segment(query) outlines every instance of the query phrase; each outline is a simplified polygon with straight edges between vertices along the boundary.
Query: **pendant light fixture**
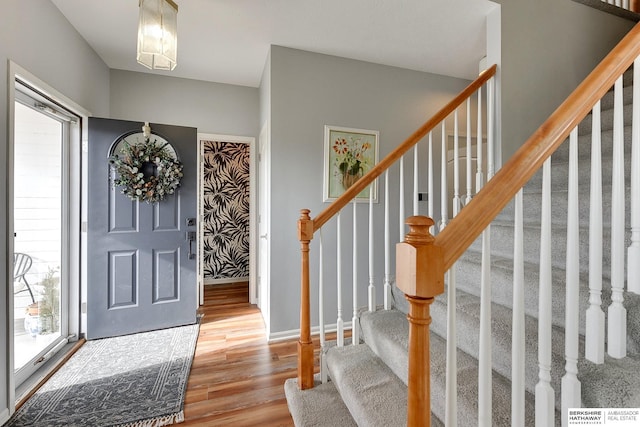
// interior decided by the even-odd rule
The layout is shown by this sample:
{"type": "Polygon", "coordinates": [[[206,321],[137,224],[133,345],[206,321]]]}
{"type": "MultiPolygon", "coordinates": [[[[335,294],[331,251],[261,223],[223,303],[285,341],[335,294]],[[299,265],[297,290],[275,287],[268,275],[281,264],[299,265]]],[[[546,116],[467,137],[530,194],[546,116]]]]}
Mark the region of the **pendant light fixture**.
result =
{"type": "Polygon", "coordinates": [[[137,62],[150,69],[171,70],[175,69],[177,56],[177,18],[178,6],[173,0],[139,0],[139,19],[137,53],[137,62]]]}

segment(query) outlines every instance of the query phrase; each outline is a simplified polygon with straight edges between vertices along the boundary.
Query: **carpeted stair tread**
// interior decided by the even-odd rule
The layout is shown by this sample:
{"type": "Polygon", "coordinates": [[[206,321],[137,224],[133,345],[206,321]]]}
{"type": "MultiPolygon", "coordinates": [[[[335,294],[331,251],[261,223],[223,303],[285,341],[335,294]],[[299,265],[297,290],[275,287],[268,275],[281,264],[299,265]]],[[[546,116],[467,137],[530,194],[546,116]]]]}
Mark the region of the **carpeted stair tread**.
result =
{"type": "MultiPolygon", "coordinates": [[[[406,385],[407,377],[408,326],[405,314],[398,310],[379,311],[362,313],[360,321],[363,333],[363,339],[380,358],[393,369],[406,385]],[[397,359],[404,359],[404,365],[397,363],[397,359]]],[[[458,348],[457,354],[458,382],[458,425],[477,425],[477,389],[478,375],[477,360],[458,348]]],[[[444,399],[446,387],[446,341],[435,334],[431,334],[431,395],[441,397],[432,399],[432,411],[440,419],[444,419],[445,407],[444,399]]],[[[500,426],[506,426],[510,424],[510,406],[503,403],[510,401],[510,386],[509,381],[494,371],[493,378],[493,425],[500,426]]],[[[533,397],[527,392],[527,402],[526,406],[527,418],[533,426],[533,397]]]]}
{"type": "Polygon", "coordinates": [[[597,365],[583,359],[579,362],[579,379],[582,383],[582,407],[617,408],[640,408],[640,389],[638,385],[638,374],[640,370],[640,356],[637,352],[622,359],[614,359],[605,354],[605,364],[597,365]]]}
{"type": "Polygon", "coordinates": [[[406,386],[381,359],[376,356],[366,344],[338,347],[331,347],[326,354],[329,375],[358,426],[378,426],[382,427],[406,425],[407,397],[407,390],[406,386]]]}
{"type": "Polygon", "coordinates": [[[340,395],[332,382],[322,383],[316,380],[313,388],[306,390],[299,390],[298,385],[297,378],[292,378],[285,381],[284,388],[288,406],[296,427],[332,427],[337,426],[352,427],[357,427],[356,423],[351,416],[340,395]]]}
{"type": "Polygon", "coordinates": [[[407,382],[408,362],[407,353],[409,328],[406,316],[406,311],[402,312],[398,310],[379,310],[375,312],[362,312],[360,317],[361,337],[378,357],[380,357],[399,378],[406,384],[407,382]]]}
{"type": "MultiPolygon", "coordinates": [[[[491,259],[492,301],[506,307],[511,307],[513,298],[512,288],[513,272],[513,260],[492,255],[491,259]]],[[[481,254],[468,250],[456,263],[458,290],[480,297],[480,280],[481,254]]],[[[566,271],[554,267],[552,271],[552,322],[555,326],[564,328],[565,320],[565,293],[566,271]]],[[[640,349],[640,296],[625,291],[624,304],[628,311],[627,322],[627,346],[633,350],[640,349]]],[[[539,265],[525,262],[524,267],[525,313],[537,319],[539,291],[539,265]]],[[[589,303],[589,294],[588,273],[581,273],[580,278],[580,299],[579,303],[580,323],[580,332],[583,336],[585,332],[585,313],[589,303]]],[[[601,306],[606,315],[607,308],[611,303],[611,287],[609,281],[603,277],[602,302],[601,306]]]]}

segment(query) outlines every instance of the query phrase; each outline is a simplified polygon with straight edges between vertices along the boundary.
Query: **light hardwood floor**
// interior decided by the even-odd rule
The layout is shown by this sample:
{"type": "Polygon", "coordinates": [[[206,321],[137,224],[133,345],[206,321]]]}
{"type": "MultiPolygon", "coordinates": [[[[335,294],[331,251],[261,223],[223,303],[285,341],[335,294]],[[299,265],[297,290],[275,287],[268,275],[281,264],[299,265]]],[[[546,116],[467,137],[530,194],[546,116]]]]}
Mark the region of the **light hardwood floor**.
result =
{"type": "MultiPolygon", "coordinates": [[[[200,331],[185,398],[185,426],[294,426],[287,407],[283,387],[285,380],[296,376],[297,352],[297,340],[290,340],[271,344],[267,343],[261,314],[257,307],[248,303],[248,283],[235,283],[222,285],[205,286],[205,303],[199,311],[204,315],[201,321],[200,331]]],[[[317,358],[318,338],[314,337],[317,358]]]]}

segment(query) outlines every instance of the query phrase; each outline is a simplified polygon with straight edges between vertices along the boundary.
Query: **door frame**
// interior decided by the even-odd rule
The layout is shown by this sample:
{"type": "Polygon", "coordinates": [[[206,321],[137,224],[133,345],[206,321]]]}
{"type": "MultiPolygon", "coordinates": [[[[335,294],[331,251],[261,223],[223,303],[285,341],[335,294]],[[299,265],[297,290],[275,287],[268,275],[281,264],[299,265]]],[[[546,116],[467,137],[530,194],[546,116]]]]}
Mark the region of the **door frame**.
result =
{"type": "Polygon", "coordinates": [[[234,143],[244,143],[249,145],[250,158],[249,211],[249,240],[250,244],[249,255],[249,303],[253,304],[257,304],[258,299],[257,292],[257,246],[258,242],[257,229],[257,214],[256,203],[257,199],[256,188],[256,165],[257,157],[255,151],[255,137],[231,135],[198,132],[198,142],[197,171],[198,169],[197,195],[198,234],[197,243],[197,277],[199,297],[198,298],[200,305],[204,304],[204,270],[203,266],[204,252],[202,246],[204,234],[202,226],[202,202],[203,190],[202,186],[203,164],[203,141],[216,141],[234,143]]]}
{"type": "MultiPolygon", "coordinates": [[[[77,340],[86,329],[86,319],[79,309],[74,311],[73,307],[81,308],[81,301],[86,300],[86,234],[84,224],[86,224],[86,171],[82,167],[86,159],[86,151],[88,136],[86,124],[91,113],[13,61],[9,61],[8,96],[8,127],[7,180],[7,229],[6,256],[6,283],[12,283],[13,279],[12,259],[14,249],[13,228],[14,190],[13,168],[15,136],[14,122],[15,118],[16,80],[19,79],[37,90],[65,109],[71,111],[80,118],[80,139],[71,136],[69,151],[69,175],[68,198],[69,206],[78,208],[68,210],[68,241],[69,245],[68,264],[69,294],[67,305],[69,309],[68,329],[69,341],[77,340]]],[[[7,391],[9,415],[14,414],[16,396],[13,354],[14,350],[13,325],[14,310],[12,294],[7,286],[6,316],[7,332],[6,372],[7,376],[7,391]]],[[[0,422],[4,422],[4,413],[0,406],[0,422]]]]}
{"type": "Polygon", "coordinates": [[[257,229],[258,234],[257,239],[256,246],[259,252],[257,263],[257,273],[259,277],[258,290],[259,294],[257,303],[262,313],[267,337],[271,336],[270,315],[270,226],[270,210],[271,202],[270,193],[271,183],[270,130],[270,120],[266,120],[263,124],[260,132],[258,145],[256,154],[258,179],[260,180],[260,186],[258,190],[259,196],[259,201],[257,229]],[[264,242],[260,236],[260,224],[263,224],[264,242]],[[260,251],[260,245],[264,245],[263,250],[260,251]]]}

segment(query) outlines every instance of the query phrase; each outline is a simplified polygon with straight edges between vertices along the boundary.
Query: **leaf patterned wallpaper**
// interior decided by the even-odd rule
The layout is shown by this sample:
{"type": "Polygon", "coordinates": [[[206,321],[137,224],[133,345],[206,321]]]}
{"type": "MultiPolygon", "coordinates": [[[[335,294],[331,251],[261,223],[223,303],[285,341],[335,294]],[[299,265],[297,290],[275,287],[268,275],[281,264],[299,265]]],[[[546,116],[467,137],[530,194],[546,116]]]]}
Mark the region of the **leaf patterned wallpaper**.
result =
{"type": "Polygon", "coordinates": [[[203,141],[203,219],[202,223],[204,235],[203,239],[204,261],[203,265],[205,279],[247,278],[249,274],[249,203],[250,163],[249,144],[214,141],[203,141]]]}

